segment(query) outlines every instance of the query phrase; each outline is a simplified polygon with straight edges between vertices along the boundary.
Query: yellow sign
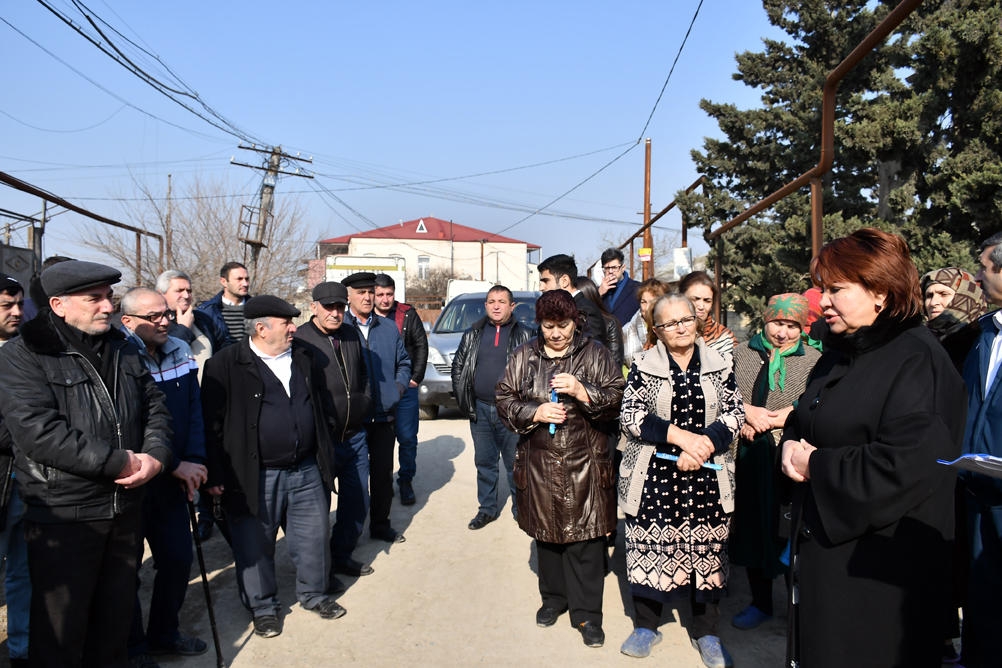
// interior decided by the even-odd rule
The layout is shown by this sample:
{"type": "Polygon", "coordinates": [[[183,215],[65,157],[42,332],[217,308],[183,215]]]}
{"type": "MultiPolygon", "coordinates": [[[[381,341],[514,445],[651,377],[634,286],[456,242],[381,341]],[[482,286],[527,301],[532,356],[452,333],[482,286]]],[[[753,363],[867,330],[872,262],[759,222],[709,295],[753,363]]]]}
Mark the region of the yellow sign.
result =
{"type": "Polygon", "coordinates": [[[651,260],[652,252],[652,248],[643,247],[638,249],[638,256],[642,262],[648,262],[651,260]]]}

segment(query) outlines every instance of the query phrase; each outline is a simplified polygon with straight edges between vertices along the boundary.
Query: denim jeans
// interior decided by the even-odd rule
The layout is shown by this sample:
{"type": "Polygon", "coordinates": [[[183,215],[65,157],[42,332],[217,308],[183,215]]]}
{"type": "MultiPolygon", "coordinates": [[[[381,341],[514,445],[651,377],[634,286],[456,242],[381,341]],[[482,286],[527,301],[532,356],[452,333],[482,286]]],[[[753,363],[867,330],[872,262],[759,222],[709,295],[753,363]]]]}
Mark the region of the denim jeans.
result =
{"type": "Polygon", "coordinates": [[[477,486],[479,511],[493,517],[499,514],[504,502],[498,499],[499,457],[503,462],[507,473],[509,490],[512,498],[512,513],[516,513],[515,489],[513,471],[518,436],[509,430],[498,417],[495,404],[478,400],[476,402],[476,421],[470,424],[474,448],[474,458],[477,471],[477,486]]]}
{"type": "Polygon", "coordinates": [[[310,609],[324,599],[330,567],[328,536],[329,495],[324,488],[315,458],[311,457],[291,468],[261,470],[258,515],[229,515],[237,575],[242,587],[243,603],[255,617],[280,614],[281,605],[278,598],[274,556],[278,527],[283,524],[289,555],[296,568],[296,596],[303,608],[310,609]]]}
{"type": "Polygon", "coordinates": [[[12,492],[8,506],[5,528],[0,534],[0,553],[6,560],[5,586],[7,607],[7,627],[9,655],[11,659],[28,658],[29,625],[31,596],[31,583],[28,566],[27,548],[24,535],[24,504],[16,485],[12,492]]]}
{"type": "Polygon", "coordinates": [[[398,482],[408,482],[412,481],[416,472],[416,459],[418,440],[419,414],[418,387],[412,388],[408,387],[401,398],[396,410],[395,427],[396,438],[399,444],[398,461],[399,459],[398,482]]]}
{"type": "Polygon", "coordinates": [[[369,510],[369,455],[365,429],[361,429],[345,441],[335,444],[334,451],[337,474],[337,501],[336,520],[330,535],[330,549],[334,563],[344,563],[349,559],[356,546],[369,510]]]}

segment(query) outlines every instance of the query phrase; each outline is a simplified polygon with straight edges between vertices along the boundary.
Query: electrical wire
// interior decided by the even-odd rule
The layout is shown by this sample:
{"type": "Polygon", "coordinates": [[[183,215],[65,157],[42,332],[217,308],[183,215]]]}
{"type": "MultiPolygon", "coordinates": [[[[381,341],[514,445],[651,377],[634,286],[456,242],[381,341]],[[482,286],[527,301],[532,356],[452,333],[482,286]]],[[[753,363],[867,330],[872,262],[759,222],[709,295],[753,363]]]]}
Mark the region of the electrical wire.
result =
{"type": "Polygon", "coordinates": [[[77,133],[87,131],[98,127],[109,121],[127,107],[124,104],[103,120],[102,120],[86,127],[74,129],[52,129],[39,127],[26,122],[0,109],[0,114],[21,125],[37,131],[53,133],[77,133]]]}
{"type": "Polygon", "coordinates": [[[638,137],[637,142],[642,141],[667,87],[675,68],[691,32],[704,0],[700,0],[690,22],[689,26],[677,52],[665,81],[645,124],[638,137]]]}

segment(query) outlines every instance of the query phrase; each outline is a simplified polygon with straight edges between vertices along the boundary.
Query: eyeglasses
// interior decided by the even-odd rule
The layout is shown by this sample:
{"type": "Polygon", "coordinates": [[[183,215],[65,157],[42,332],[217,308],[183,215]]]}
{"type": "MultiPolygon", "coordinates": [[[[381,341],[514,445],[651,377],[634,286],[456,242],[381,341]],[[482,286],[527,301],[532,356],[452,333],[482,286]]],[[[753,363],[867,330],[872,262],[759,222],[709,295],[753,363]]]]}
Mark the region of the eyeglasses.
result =
{"type": "Polygon", "coordinates": [[[153,312],[145,314],[122,314],[127,316],[142,319],[154,323],[165,319],[169,319],[169,315],[170,311],[162,311],[160,312],[153,312]]]}
{"type": "Polygon", "coordinates": [[[614,265],[604,266],[602,268],[605,273],[610,273],[617,272],[624,267],[623,263],[618,265],[614,265]]]}
{"type": "Polygon", "coordinates": [[[677,320],[673,320],[658,324],[652,326],[656,329],[665,330],[674,329],[680,326],[684,329],[686,329],[696,321],[696,316],[689,316],[677,320]]]}

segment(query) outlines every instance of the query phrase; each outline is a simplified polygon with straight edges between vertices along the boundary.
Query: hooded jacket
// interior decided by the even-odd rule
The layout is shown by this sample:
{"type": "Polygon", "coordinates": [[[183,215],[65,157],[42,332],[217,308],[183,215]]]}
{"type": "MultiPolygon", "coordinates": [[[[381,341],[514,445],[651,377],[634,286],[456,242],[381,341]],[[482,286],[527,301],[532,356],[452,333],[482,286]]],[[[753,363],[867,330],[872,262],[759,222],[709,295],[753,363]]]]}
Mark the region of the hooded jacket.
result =
{"type": "Polygon", "coordinates": [[[13,440],[18,484],[26,504],[26,518],[40,522],[83,521],[113,518],[136,506],[142,499],[143,487],[127,490],[114,483],[127,462],[126,449],[151,455],[168,469],[171,463],[171,427],[163,393],[159,390],[135,350],[118,330],[111,330],[107,355],[113,355],[113,385],[107,388],[98,371],[82,354],[72,349],[50,319],[57,317],[47,312],[25,324],[19,338],[0,348],[0,399],[4,408],[4,422],[13,440]]]}

